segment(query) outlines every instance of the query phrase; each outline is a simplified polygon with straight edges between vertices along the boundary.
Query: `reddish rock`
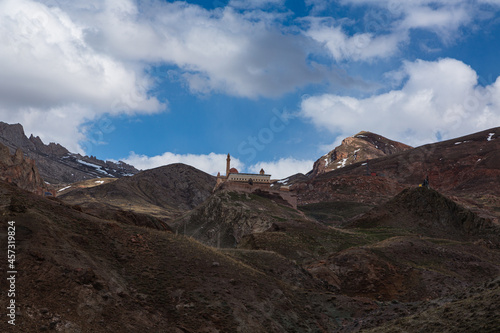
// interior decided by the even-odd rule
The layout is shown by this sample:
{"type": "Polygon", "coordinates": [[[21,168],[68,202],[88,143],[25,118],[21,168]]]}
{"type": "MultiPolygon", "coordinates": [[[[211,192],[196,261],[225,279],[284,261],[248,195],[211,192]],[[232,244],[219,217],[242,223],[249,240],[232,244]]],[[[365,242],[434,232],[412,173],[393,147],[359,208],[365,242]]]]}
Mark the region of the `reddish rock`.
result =
{"type": "Polygon", "coordinates": [[[340,145],[330,152],[319,159],[315,162],[311,174],[312,177],[330,171],[334,170],[356,163],[372,159],[390,155],[411,149],[412,147],[396,141],[391,140],[374,133],[363,131],[353,136],[344,139],[340,145]]]}
{"type": "Polygon", "coordinates": [[[0,143],[0,179],[9,182],[16,184],[19,187],[26,190],[40,194],[44,194],[48,189],[40,175],[34,161],[28,158],[25,158],[21,149],[17,149],[14,155],[10,154],[8,147],[0,143]]]}

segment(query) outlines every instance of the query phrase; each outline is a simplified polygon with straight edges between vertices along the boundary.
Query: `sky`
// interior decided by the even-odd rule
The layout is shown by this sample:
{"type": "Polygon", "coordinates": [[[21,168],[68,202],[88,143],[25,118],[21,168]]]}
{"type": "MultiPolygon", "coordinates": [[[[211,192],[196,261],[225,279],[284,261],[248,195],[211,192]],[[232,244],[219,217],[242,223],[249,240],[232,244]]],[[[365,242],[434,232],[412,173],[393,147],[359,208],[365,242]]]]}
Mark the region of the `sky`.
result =
{"type": "Polygon", "coordinates": [[[500,125],[500,0],[300,0],[296,1],[274,0],[145,1],[139,0],[0,0],[0,120],[9,123],[22,123],[27,135],[39,136],[45,143],[58,142],[73,152],[95,156],[101,159],[127,162],[143,170],[173,163],[186,163],[211,174],[224,173],[226,153],[232,154],[232,165],[242,172],[257,172],[262,168],[275,179],[311,170],[314,161],[338,145],[344,138],[362,131],[370,131],[413,146],[454,138],[500,125]]]}

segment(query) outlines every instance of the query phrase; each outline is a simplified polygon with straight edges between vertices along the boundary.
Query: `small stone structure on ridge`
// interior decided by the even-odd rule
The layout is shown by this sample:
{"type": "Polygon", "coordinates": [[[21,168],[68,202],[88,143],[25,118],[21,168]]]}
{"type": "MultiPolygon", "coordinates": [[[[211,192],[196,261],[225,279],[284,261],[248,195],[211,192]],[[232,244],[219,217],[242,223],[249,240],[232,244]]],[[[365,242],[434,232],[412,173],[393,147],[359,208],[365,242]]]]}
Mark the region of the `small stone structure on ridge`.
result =
{"type": "Polygon", "coordinates": [[[258,174],[243,173],[239,173],[236,168],[231,168],[230,162],[231,160],[230,155],[228,153],[226,163],[226,175],[222,176],[218,172],[216,185],[214,191],[222,189],[250,193],[257,193],[267,195],[271,197],[279,197],[289,205],[296,209],[297,207],[297,199],[296,194],[289,190],[289,186],[284,186],[279,190],[275,190],[271,188],[271,175],[266,173],[262,168],[258,174]]]}

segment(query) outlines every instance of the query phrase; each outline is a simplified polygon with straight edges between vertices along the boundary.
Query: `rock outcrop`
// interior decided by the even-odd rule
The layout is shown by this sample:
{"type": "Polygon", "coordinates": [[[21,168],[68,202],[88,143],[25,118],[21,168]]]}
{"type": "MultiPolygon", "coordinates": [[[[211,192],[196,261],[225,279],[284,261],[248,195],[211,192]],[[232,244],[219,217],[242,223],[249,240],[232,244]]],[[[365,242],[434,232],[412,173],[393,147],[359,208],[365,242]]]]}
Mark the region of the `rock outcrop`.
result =
{"type": "Polygon", "coordinates": [[[391,140],[374,133],[363,131],[355,135],[344,139],[340,145],[316,161],[310,174],[313,177],[320,174],[347,166],[352,164],[401,152],[407,150],[412,149],[412,147],[396,141],[391,140]]]}
{"type": "Polygon", "coordinates": [[[16,185],[20,188],[39,194],[43,194],[47,189],[47,187],[40,175],[34,161],[24,156],[24,155],[21,149],[17,149],[14,155],[11,155],[8,147],[0,143],[0,179],[16,185]]]}

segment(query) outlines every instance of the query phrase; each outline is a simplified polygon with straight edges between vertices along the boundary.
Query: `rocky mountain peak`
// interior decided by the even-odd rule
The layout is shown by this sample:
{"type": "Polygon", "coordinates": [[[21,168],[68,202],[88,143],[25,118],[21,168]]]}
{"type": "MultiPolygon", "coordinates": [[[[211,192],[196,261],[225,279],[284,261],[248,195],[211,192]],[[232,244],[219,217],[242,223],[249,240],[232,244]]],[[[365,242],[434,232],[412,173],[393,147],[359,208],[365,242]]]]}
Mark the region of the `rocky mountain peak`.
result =
{"type": "Polygon", "coordinates": [[[361,131],[355,135],[344,139],[341,144],[331,151],[323,156],[314,163],[313,169],[310,175],[313,177],[317,175],[344,167],[348,165],[401,152],[412,148],[411,146],[395,141],[389,139],[374,133],[366,131],[361,131]]]}
{"type": "Polygon", "coordinates": [[[22,148],[26,151],[28,150],[26,146],[31,144],[27,139],[24,130],[21,124],[8,124],[0,121],[0,137],[2,138],[1,142],[13,151],[17,148],[22,148]]]}
{"type": "Polygon", "coordinates": [[[33,143],[36,150],[44,154],[57,156],[61,157],[70,153],[66,148],[61,145],[57,143],[52,142],[47,145],[45,145],[39,136],[33,136],[33,134],[29,137],[29,141],[33,143]]]}

